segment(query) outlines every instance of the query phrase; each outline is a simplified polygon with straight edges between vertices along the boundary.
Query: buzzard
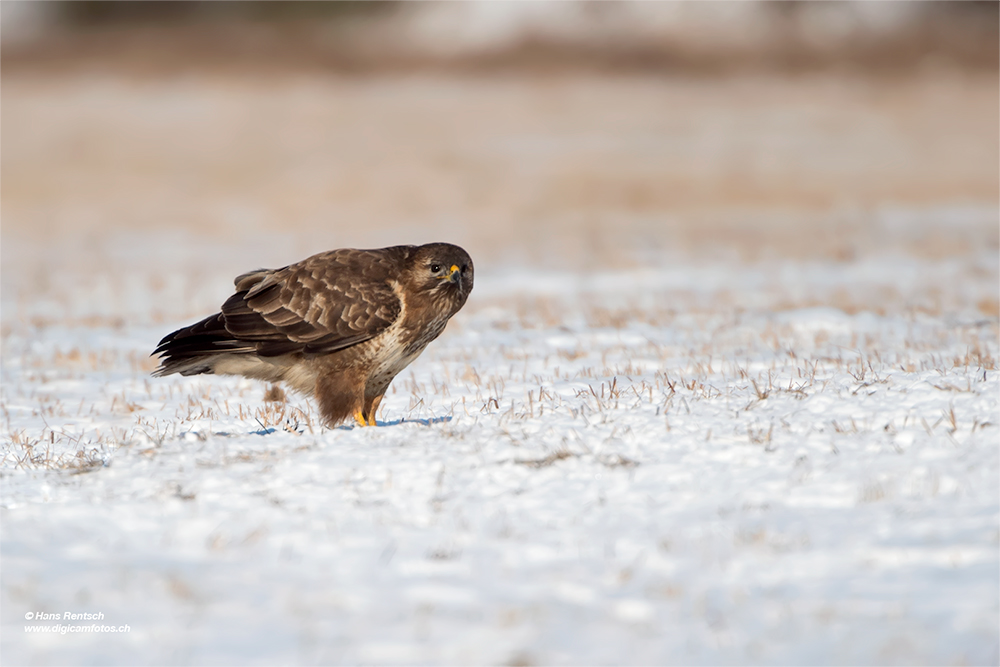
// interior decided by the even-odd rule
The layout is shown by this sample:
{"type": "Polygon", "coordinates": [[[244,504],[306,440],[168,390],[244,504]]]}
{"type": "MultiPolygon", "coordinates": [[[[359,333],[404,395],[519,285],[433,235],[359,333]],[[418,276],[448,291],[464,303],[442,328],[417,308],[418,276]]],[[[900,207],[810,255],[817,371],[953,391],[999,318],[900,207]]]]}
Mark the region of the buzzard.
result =
{"type": "Polygon", "coordinates": [[[397,246],[379,249],[342,249],[324,252],[277,270],[260,269],[236,277],[236,292],[221,306],[221,312],[163,337],[152,355],[162,355],[154,376],[210,374],[238,375],[268,381],[283,381],[291,387],[317,399],[324,420],[330,427],[352,417],[362,426],[375,425],[375,414],[391,380],[441,334],[450,318],[464,305],[473,287],[473,260],[462,248],[445,242],[416,246],[397,246]]]}

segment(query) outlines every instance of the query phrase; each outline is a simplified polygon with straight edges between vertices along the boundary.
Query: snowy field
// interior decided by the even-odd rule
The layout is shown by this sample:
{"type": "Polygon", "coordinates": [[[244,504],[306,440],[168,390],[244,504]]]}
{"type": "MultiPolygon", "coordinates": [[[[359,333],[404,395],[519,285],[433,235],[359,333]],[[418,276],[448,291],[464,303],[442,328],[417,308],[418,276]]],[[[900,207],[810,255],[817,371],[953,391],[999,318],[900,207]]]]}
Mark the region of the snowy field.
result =
{"type": "Polygon", "coordinates": [[[798,292],[823,301],[880,291],[917,305],[923,293],[958,306],[996,298],[997,257],[984,252],[973,266],[891,259],[841,266],[815,264],[678,266],[599,274],[481,271],[473,299],[442,338],[392,384],[375,428],[321,429],[313,405],[299,398],[265,403],[266,385],[234,378],[150,378],[149,350],[173,325],[27,328],[6,333],[3,371],[3,590],[5,662],[9,664],[548,663],[996,663],[998,656],[998,413],[997,322],[972,308],[847,313],[831,305],[773,310],[798,292]],[[108,623],[130,625],[128,635],[27,635],[25,612],[103,612],[108,623]]]}
{"type": "MultiPolygon", "coordinates": [[[[0,475],[3,664],[225,665],[308,664],[995,664],[1000,662],[1000,376],[998,355],[1000,281],[995,204],[878,208],[828,234],[848,244],[818,251],[732,253],[673,250],[654,231],[677,221],[646,212],[630,261],[581,264],[578,253],[545,263],[529,251],[512,260],[466,227],[450,237],[444,222],[406,230],[406,241],[454,240],[465,244],[477,263],[476,290],[445,332],[390,388],[373,428],[321,428],[314,404],[261,383],[213,376],[152,378],[150,352],[163,335],[217,309],[239,271],[291,261],[336,244],[260,230],[241,236],[109,229],[95,236],[30,234],[35,193],[5,200],[0,475]],[[27,626],[90,625],[65,613],[103,613],[103,623],[129,632],[92,634],[27,631],[27,626]]],[[[780,225],[758,227],[774,240],[796,216],[786,212],[780,225]]],[[[5,158],[28,155],[22,135],[5,158]]]]}

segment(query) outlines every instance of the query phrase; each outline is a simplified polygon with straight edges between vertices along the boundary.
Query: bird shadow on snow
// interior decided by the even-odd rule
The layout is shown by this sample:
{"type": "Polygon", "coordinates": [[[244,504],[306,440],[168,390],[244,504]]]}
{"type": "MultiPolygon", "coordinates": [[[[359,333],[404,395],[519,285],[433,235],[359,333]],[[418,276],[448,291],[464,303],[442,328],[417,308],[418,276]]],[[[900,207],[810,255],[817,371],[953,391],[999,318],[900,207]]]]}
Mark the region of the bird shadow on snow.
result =
{"type": "MultiPolygon", "coordinates": [[[[452,416],[444,416],[425,419],[410,419],[402,418],[397,420],[377,422],[376,427],[387,427],[400,425],[406,423],[427,426],[439,423],[446,423],[452,420],[452,416]]],[[[248,432],[248,434],[264,436],[275,433],[278,429],[271,427],[248,432]]],[[[341,425],[332,430],[353,430],[360,427],[356,425],[341,425]]],[[[220,432],[215,435],[229,436],[229,433],[220,432]]]]}
{"type": "MultiPolygon", "coordinates": [[[[409,424],[419,424],[424,426],[428,426],[433,424],[450,422],[452,419],[451,415],[426,419],[410,419],[402,418],[397,420],[387,421],[380,421],[376,423],[376,427],[384,427],[395,426],[406,423],[409,424]]],[[[336,427],[339,430],[353,430],[360,427],[356,425],[344,425],[336,427]]]]}

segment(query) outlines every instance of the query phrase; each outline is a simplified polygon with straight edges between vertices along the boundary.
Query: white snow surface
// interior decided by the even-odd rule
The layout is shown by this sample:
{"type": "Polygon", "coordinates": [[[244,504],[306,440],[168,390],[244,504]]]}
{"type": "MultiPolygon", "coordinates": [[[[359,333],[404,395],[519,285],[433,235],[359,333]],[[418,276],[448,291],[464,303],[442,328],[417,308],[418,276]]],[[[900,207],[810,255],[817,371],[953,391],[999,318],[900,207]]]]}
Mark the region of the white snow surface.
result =
{"type": "MultiPolygon", "coordinates": [[[[996,664],[1000,658],[1000,483],[997,322],[969,305],[997,294],[997,259],[987,253],[976,267],[898,257],[849,263],[685,264],[594,274],[483,269],[469,305],[389,390],[376,427],[322,429],[310,402],[290,393],[287,403],[264,403],[264,384],[215,376],[150,378],[147,356],[159,338],[192,318],[153,323],[141,267],[115,298],[79,285],[73,317],[116,316],[119,322],[29,324],[30,316],[61,311],[43,295],[31,302],[5,290],[2,383],[2,633],[4,664],[223,665],[292,664],[996,664]],[[830,305],[779,308],[804,294],[863,293],[891,287],[900,304],[917,304],[932,283],[945,306],[846,312],[830,305]],[[26,625],[72,625],[64,613],[103,613],[103,624],[130,627],[127,633],[28,633],[26,625]],[[38,613],[61,614],[59,620],[25,620],[38,613]]],[[[221,295],[208,294],[195,304],[212,309],[221,295]]]]}

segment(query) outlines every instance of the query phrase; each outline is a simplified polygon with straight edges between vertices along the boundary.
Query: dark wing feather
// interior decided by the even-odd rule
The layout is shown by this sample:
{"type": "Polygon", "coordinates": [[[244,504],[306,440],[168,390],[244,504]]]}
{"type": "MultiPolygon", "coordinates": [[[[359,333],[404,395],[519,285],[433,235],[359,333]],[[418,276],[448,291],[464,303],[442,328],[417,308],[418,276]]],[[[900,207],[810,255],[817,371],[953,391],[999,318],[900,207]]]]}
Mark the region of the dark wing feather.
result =
{"type": "Polygon", "coordinates": [[[208,360],[213,354],[224,353],[243,353],[256,351],[254,344],[235,340],[225,328],[225,322],[222,314],[218,313],[190,326],[171,333],[162,339],[152,355],[163,355],[160,367],[153,373],[156,377],[177,372],[186,375],[211,372],[211,365],[208,360]]]}
{"type": "Polygon", "coordinates": [[[254,341],[258,355],[274,356],[290,352],[327,353],[343,349],[372,338],[388,328],[401,312],[401,304],[391,285],[402,269],[409,254],[408,246],[377,250],[339,250],[323,253],[276,271],[257,271],[240,276],[236,281],[237,292],[223,304],[221,315],[227,332],[237,341],[254,341]]]}

